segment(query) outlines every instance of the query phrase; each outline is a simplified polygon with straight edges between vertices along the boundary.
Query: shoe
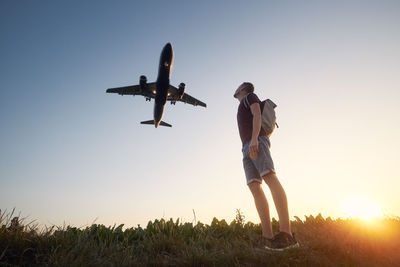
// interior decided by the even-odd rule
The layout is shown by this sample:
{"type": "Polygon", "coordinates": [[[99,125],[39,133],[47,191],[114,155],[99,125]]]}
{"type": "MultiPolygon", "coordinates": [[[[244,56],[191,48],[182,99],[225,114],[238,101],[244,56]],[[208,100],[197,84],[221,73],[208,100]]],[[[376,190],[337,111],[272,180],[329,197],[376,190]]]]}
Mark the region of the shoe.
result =
{"type": "Polygon", "coordinates": [[[291,235],[285,232],[279,232],[278,234],[274,236],[270,243],[270,245],[265,245],[265,248],[269,250],[276,251],[283,251],[290,248],[294,248],[299,247],[299,244],[295,238],[294,233],[291,235]]]}

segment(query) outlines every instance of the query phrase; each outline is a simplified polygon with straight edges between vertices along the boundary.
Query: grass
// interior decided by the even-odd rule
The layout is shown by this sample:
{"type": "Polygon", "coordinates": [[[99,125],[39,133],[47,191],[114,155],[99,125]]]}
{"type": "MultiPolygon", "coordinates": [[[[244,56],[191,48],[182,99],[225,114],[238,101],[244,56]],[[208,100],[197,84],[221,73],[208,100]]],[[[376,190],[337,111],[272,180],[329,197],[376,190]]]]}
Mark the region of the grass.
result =
{"type": "MultiPolygon", "coordinates": [[[[292,223],[292,229],[302,247],[282,252],[268,252],[257,243],[261,233],[260,225],[245,221],[243,215],[238,211],[235,219],[231,223],[214,218],[209,225],[199,222],[194,224],[171,219],[150,221],[144,229],[140,227],[123,229],[123,225],[108,227],[96,224],[83,228],[69,227],[52,227],[39,231],[38,226],[30,223],[24,225],[24,220],[13,216],[14,211],[0,215],[0,265],[41,265],[126,266],[295,266],[400,266],[400,218],[390,218],[378,219],[370,223],[355,219],[336,219],[308,216],[303,220],[297,217],[292,223]]],[[[279,223],[273,219],[273,231],[278,231],[279,223]]]]}

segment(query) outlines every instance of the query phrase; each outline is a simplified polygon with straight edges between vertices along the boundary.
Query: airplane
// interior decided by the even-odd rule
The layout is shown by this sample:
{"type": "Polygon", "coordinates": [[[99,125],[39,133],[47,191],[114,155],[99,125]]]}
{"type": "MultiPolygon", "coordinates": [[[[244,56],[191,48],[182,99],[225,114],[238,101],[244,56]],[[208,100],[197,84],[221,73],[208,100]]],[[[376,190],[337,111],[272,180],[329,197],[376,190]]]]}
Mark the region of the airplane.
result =
{"type": "Polygon", "coordinates": [[[165,105],[168,100],[174,105],[179,101],[197,106],[206,107],[206,104],[199,100],[185,93],[185,84],[181,82],[177,88],[170,84],[170,78],[173,61],[173,49],[171,44],[167,43],[162,50],[159,63],[158,76],[156,82],[147,83],[147,78],[143,75],[140,76],[139,85],[127,86],[124,87],[110,88],[105,91],[108,93],[117,93],[120,95],[143,95],[147,101],[151,101],[151,98],[155,98],[153,116],[153,120],[143,121],[140,124],[148,124],[155,125],[156,129],[159,125],[169,127],[173,126],[161,120],[163,115],[165,105]]]}

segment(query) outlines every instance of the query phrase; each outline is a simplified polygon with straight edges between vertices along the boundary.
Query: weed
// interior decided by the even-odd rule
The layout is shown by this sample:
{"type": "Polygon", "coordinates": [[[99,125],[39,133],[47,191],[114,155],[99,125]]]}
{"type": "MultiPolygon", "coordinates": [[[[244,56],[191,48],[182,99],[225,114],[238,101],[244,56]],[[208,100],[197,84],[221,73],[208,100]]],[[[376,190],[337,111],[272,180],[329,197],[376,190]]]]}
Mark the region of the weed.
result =
{"type": "MultiPolygon", "coordinates": [[[[258,241],[261,234],[261,225],[245,221],[245,217],[240,210],[236,210],[236,218],[231,223],[214,218],[209,226],[196,220],[191,223],[170,219],[149,221],[145,229],[140,227],[123,229],[124,225],[107,226],[96,224],[82,228],[69,226],[48,228],[38,232],[38,226],[31,223],[24,224],[24,219],[14,215],[14,210],[8,213],[0,213],[0,265],[91,265],[124,266],[128,265],[141,266],[243,266],[271,265],[276,266],[400,266],[400,256],[398,250],[400,243],[400,218],[384,218],[370,224],[354,219],[338,219],[324,218],[320,215],[316,216],[306,216],[304,221],[297,217],[291,223],[301,247],[279,253],[272,253],[259,246],[258,241]]],[[[279,223],[275,218],[272,222],[274,231],[278,231],[279,223]]]]}

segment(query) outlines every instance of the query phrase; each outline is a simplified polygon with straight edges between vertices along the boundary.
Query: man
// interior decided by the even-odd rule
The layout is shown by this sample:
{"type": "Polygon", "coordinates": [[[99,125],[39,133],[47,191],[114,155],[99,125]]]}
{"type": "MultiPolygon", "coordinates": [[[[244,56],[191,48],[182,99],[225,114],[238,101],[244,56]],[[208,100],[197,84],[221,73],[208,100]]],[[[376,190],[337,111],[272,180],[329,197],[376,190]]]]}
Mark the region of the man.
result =
{"type": "Polygon", "coordinates": [[[254,92],[254,85],[248,82],[243,82],[237,89],[234,95],[240,102],[238,109],[237,118],[240,137],[242,142],[243,164],[248,186],[254,198],[255,205],[261,221],[263,242],[267,249],[278,250],[283,250],[292,247],[296,247],[299,245],[291,232],[286,194],[277,177],[275,171],[269,148],[270,146],[270,140],[265,131],[261,126],[261,102],[254,92]],[[274,236],[272,232],[268,203],[262,188],[262,179],[267,184],[271,192],[279,218],[279,222],[280,232],[274,236]]]}

